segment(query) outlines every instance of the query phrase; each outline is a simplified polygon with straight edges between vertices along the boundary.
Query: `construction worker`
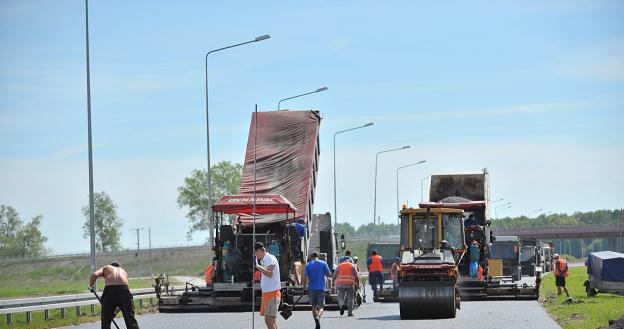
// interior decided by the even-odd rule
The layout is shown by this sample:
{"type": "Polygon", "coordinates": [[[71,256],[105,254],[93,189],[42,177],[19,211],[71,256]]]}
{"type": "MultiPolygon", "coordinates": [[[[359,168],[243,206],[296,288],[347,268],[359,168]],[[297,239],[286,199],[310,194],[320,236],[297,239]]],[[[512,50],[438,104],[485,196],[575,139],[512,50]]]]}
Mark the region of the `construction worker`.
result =
{"type": "Polygon", "coordinates": [[[215,264],[211,264],[206,268],[205,275],[205,279],[206,285],[212,285],[213,281],[214,265],[215,264]]]}
{"type": "Polygon", "coordinates": [[[358,263],[359,258],[358,256],[354,256],[353,259],[354,264],[356,267],[358,271],[359,273],[360,271],[358,263]]]}
{"type": "Polygon", "coordinates": [[[119,262],[115,261],[107,265],[92,273],[89,284],[89,290],[95,293],[95,283],[99,277],[103,277],[105,281],[105,287],[101,299],[102,306],[101,311],[101,329],[110,329],[112,320],[115,316],[115,311],[118,307],[122,312],[127,329],[140,329],[136,320],[133,302],[133,298],[128,286],[128,276],[126,272],[121,266],[119,262]]]}
{"type": "Polygon", "coordinates": [[[345,309],[348,309],[348,316],[353,316],[354,298],[354,293],[355,289],[359,284],[358,272],[356,266],[348,259],[346,259],[340,263],[333,276],[333,280],[338,292],[338,301],[340,309],[340,315],[344,314],[345,309]],[[345,304],[345,296],[347,300],[345,304]]]}
{"type": "Polygon", "coordinates": [[[346,260],[351,261],[349,262],[353,263],[353,258],[351,256],[351,252],[350,250],[346,250],[345,252],[345,256],[340,257],[339,262],[340,263],[341,263],[346,260]]]}
{"type": "Polygon", "coordinates": [[[369,279],[374,293],[373,297],[376,302],[378,299],[378,294],[377,285],[379,285],[379,290],[383,290],[383,285],[384,279],[382,271],[383,271],[383,258],[378,254],[377,250],[373,250],[370,257],[368,259],[367,263],[369,274],[369,279]]]}
{"type": "Polygon", "coordinates": [[[356,303],[360,306],[363,301],[363,299],[361,291],[362,289],[360,278],[359,273],[360,275],[360,269],[358,263],[359,257],[357,256],[353,256],[353,262],[356,269],[358,273],[358,283],[356,287],[355,295],[356,303]]]}
{"type": "Polygon", "coordinates": [[[566,283],[566,278],[569,274],[567,262],[564,258],[561,257],[557,254],[553,254],[553,263],[554,273],[558,295],[560,297],[562,287],[568,298],[570,297],[567,289],[565,285],[566,283]]]}
{"type": "Polygon", "coordinates": [[[275,256],[267,252],[263,243],[257,242],[254,247],[256,259],[261,261],[259,266],[256,261],[254,261],[256,268],[261,274],[261,278],[260,282],[262,293],[262,299],[260,313],[265,319],[265,323],[268,329],[278,329],[277,317],[281,296],[281,285],[279,264],[275,256]]]}
{"type": "Polygon", "coordinates": [[[396,257],[392,265],[390,274],[393,282],[393,288],[396,292],[396,289],[398,285],[398,276],[400,268],[400,264],[401,260],[400,257],[396,257]]]}
{"type": "Polygon", "coordinates": [[[312,307],[312,313],[315,323],[316,329],[320,329],[320,319],[324,311],[325,297],[325,277],[331,277],[331,272],[328,265],[325,261],[318,259],[319,255],[316,251],[310,255],[311,259],[305,267],[304,272],[304,285],[306,280],[308,281],[308,296],[310,304],[312,307]]]}

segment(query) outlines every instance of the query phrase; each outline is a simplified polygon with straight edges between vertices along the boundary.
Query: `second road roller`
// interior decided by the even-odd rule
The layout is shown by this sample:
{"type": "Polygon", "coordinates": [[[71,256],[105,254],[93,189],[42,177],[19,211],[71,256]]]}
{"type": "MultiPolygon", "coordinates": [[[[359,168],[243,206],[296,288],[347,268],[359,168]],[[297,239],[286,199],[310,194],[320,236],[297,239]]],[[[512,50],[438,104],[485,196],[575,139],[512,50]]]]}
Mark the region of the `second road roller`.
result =
{"type": "Polygon", "coordinates": [[[460,297],[458,289],[459,274],[457,266],[466,252],[465,235],[463,224],[463,210],[446,208],[408,208],[401,210],[401,265],[399,273],[399,293],[400,315],[402,319],[427,318],[453,318],[460,307],[460,297]]]}

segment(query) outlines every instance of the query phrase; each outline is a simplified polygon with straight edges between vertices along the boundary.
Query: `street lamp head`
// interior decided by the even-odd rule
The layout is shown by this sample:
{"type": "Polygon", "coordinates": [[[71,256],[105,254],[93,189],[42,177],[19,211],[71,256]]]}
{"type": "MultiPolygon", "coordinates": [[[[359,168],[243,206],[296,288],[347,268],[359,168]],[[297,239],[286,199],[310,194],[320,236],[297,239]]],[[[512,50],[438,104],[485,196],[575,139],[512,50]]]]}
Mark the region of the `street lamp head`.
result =
{"type": "Polygon", "coordinates": [[[374,125],[374,123],[370,122],[372,123],[368,123],[363,126],[364,127],[368,127],[374,125]]]}
{"type": "Polygon", "coordinates": [[[254,39],[254,42],[257,42],[265,40],[270,38],[270,35],[261,35],[263,36],[259,36],[254,39]]]}
{"type": "Polygon", "coordinates": [[[400,149],[406,149],[411,147],[408,145],[409,146],[405,146],[400,149]]]}
{"type": "Polygon", "coordinates": [[[320,92],[328,90],[328,89],[327,87],[323,87],[318,89],[314,92],[320,92]]]}
{"type": "Polygon", "coordinates": [[[417,163],[420,164],[427,162],[426,161],[426,160],[422,160],[417,163]]]}

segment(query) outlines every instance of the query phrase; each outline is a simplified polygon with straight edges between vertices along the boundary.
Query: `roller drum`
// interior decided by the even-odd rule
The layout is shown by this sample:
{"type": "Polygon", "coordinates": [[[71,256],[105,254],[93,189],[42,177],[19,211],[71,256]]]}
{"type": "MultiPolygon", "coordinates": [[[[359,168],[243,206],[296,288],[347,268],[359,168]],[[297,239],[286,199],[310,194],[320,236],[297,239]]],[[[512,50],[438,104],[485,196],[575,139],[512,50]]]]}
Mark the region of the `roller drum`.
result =
{"type": "Polygon", "coordinates": [[[455,287],[452,281],[408,281],[399,283],[399,294],[400,314],[402,319],[435,318],[451,318],[455,317],[456,311],[455,287]]]}

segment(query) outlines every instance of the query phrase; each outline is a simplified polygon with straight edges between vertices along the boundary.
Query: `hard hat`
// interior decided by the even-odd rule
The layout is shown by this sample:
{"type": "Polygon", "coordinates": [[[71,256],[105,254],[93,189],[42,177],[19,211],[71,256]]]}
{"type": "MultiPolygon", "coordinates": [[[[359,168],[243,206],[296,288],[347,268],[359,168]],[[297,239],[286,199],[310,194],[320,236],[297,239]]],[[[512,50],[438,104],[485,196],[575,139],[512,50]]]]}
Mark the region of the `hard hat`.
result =
{"type": "Polygon", "coordinates": [[[354,256],[353,259],[354,260],[358,260],[359,259],[358,256],[354,256]]]}
{"type": "Polygon", "coordinates": [[[553,256],[553,258],[559,258],[559,254],[555,253],[553,256]]]}

